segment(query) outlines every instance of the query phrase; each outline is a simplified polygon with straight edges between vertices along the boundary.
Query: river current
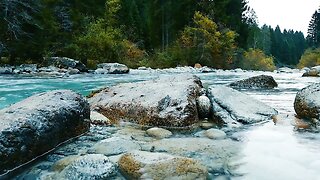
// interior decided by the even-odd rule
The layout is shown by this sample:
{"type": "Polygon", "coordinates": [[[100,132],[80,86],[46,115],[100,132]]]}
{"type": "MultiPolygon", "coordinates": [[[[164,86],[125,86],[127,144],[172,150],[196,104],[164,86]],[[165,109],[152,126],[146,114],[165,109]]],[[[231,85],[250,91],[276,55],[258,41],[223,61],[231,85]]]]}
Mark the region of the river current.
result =
{"type": "MultiPolygon", "coordinates": [[[[237,164],[237,168],[236,172],[242,175],[230,178],[239,179],[320,179],[320,155],[319,151],[320,147],[320,133],[304,131],[297,131],[293,124],[293,117],[295,113],[293,106],[294,99],[297,91],[310,84],[319,81],[318,78],[301,77],[303,73],[296,71],[290,73],[262,72],[254,72],[218,71],[213,73],[196,73],[201,79],[205,87],[215,85],[223,85],[238,80],[262,74],[273,76],[279,85],[277,89],[260,91],[252,90],[244,90],[243,92],[265,103],[279,111],[284,117],[280,122],[276,124],[272,121],[247,127],[237,135],[241,137],[243,145],[241,151],[242,157],[233,163],[237,164]]],[[[140,81],[155,78],[161,74],[164,74],[169,76],[178,72],[152,71],[140,71],[134,70],[130,74],[122,75],[104,75],[84,74],[58,78],[17,76],[0,76],[0,109],[4,108],[29,96],[41,92],[58,89],[70,89],[85,95],[89,94],[93,90],[108,86],[112,86],[120,83],[140,81]]]]}

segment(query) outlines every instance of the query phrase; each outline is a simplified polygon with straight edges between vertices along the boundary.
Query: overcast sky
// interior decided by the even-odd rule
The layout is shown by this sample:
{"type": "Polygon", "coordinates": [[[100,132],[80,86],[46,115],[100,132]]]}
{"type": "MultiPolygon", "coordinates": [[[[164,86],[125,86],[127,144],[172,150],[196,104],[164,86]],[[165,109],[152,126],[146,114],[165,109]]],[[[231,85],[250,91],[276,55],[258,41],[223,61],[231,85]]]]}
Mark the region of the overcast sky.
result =
{"type": "Polygon", "coordinates": [[[302,31],[306,37],[309,22],[313,13],[319,8],[320,4],[320,0],[249,0],[249,4],[255,11],[258,17],[259,24],[261,25],[265,24],[270,25],[273,27],[280,26],[281,30],[286,29],[290,29],[302,31]]]}

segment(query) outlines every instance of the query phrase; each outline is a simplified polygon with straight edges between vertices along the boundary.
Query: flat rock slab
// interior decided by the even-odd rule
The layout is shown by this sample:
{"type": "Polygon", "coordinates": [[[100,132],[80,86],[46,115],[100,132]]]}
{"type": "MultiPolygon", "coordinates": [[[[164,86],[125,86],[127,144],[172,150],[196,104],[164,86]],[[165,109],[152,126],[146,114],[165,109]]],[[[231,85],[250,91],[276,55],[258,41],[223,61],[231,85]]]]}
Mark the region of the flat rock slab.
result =
{"type": "Polygon", "coordinates": [[[202,86],[200,79],[194,75],[188,74],[179,74],[181,75],[169,76],[161,76],[157,79],[153,80],[135,83],[126,83],[102,90],[94,95],[88,100],[92,108],[107,117],[113,122],[118,122],[122,120],[133,122],[144,126],[161,127],[188,127],[199,121],[196,100],[200,93],[202,86]]]}
{"type": "Polygon", "coordinates": [[[300,118],[310,119],[314,118],[318,120],[320,119],[320,83],[315,83],[313,84],[302,89],[302,90],[297,93],[294,103],[294,108],[297,114],[300,118]]]}
{"type": "Polygon", "coordinates": [[[277,82],[276,82],[272,76],[262,75],[258,76],[256,76],[246,79],[234,82],[228,85],[230,86],[230,87],[238,89],[272,89],[278,86],[277,82]]]}
{"type": "Polygon", "coordinates": [[[244,124],[248,124],[255,123],[267,120],[271,120],[272,116],[279,113],[273,108],[245,94],[233,89],[223,86],[214,86],[209,88],[209,97],[213,105],[213,115],[215,119],[224,123],[229,124],[233,124],[239,122],[244,124]]]}
{"type": "Polygon", "coordinates": [[[88,120],[90,115],[90,110],[88,102],[80,95],[68,90],[62,90],[60,91],[53,91],[45,93],[37,94],[0,111],[0,174],[2,174],[9,170],[29,161],[55,147],[59,144],[71,138],[81,134],[87,131],[90,125],[88,120]]]}
{"type": "Polygon", "coordinates": [[[232,159],[237,157],[240,152],[242,146],[240,142],[234,141],[230,139],[222,139],[216,140],[218,139],[213,140],[208,138],[194,138],[190,137],[188,138],[171,138],[154,141],[142,145],[142,150],[148,151],[159,152],[164,152],[175,155],[180,156],[187,157],[195,159],[199,161],[203,164],[207,166],[207,167],[210,172],[224,172],[233,165],[231,163],[232,159]]]}

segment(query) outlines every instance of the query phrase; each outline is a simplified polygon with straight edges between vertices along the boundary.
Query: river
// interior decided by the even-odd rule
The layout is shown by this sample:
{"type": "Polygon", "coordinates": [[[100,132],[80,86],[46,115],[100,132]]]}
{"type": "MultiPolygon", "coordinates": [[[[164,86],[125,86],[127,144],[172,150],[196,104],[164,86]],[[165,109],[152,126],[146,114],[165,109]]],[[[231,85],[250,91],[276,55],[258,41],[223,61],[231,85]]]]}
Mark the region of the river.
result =
{"type": "MultiPolygon", "coordinates": [[[[264,74],[273,76],[279,85],[277,89],[260,91],[253,90],[242,91],[265,103],[279,111],[279,113],[284,115],[280,123],[275,124],[270,120],[269,122],[246,127],[243,130],[236,133],[242,144],[240,151],[241,157],[232,162],[237,167],[235,171],[227,176],[222,177],[236,179],[320,179],[319,166],[320,168],[320,134],[306,131],[298,131],[293,125],[293,117],[295,113],[293,107],[294,98],[297,91],[310,84],[319,81],[315,78],[301,77],[303,73],[297,72],[288,73],[264,72],[254,72],[219,71],[212,73],[194,73],[202,79],[204,86],[221,85],[227,84],[234,81],[257,75],[264,74]]],[[[92,91],[102,87],[115,85],[119,83],[139,81],[155,78],[161,74],[170,75],[175,74],[170,72],[158,71],[151,72],[145,71],[133,71],[129,74],[125,75],[96,75],[90,74],[74,75],[69,77],[53,78],[18,76],[0,76],[0,109],[36,93],[57,89],[71,89],[84,95],[92,91]]]]}

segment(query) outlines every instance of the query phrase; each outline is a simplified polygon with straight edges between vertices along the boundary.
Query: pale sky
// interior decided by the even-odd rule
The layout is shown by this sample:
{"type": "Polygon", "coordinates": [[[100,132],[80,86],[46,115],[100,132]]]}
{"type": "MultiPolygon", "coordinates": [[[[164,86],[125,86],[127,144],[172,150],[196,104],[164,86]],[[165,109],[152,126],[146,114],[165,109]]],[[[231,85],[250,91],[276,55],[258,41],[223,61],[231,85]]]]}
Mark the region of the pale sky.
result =
{"type": "Polygon", "coordinates": [[[261,26],[264,24],[270,25],[275,28],[278,24],[280,26],[281,30],[286,29],[291,29],[303,32],[306,37],[307,31],[310,19],[315,11],[319,8],[320,4],[320,0],[248,0],[250,5],[255,11],[258,17],[259,25],[261,26]]]}

